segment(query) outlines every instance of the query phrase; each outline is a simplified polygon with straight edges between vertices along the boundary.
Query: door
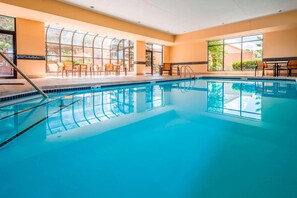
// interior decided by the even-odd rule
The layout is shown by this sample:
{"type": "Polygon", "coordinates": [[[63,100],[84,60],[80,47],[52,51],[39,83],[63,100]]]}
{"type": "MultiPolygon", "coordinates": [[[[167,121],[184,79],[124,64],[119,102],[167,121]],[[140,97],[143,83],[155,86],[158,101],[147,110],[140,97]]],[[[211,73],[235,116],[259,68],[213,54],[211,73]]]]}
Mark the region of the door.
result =
{"type": "Polygon", "coordinates": [[[150,74],[153,75],[153,52],[149,50],[146,50],[146,74],[150,74]]]}
{"type": "MultiPolygon", "coordinates": [[[[14,34],[4,33],[0,33],[0,51],[4,53],[8,58],[14,62],[15,62],[15,47],[14,42],[15,44],[14,34]]],[[[15,76],[15,73],[12,67],[8,62],[4,60],[4,58],[0,56],[0,78],[11,78],[15,76]]]]}

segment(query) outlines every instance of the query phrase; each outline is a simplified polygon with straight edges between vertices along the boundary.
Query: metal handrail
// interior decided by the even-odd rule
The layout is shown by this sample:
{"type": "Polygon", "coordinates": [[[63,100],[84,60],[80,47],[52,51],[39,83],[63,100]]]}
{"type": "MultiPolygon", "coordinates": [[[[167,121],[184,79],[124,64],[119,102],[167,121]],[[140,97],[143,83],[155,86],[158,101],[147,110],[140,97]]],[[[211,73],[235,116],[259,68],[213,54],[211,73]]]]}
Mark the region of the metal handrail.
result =
{"type": "Polygon", "coordinates": [[[35,88],[38,92],[46,98],[48,98],[48,97],[34,82],[29,79],[27,75],[20,70],[8,57],[1,52],[0,53],[0,54],[14,69],[25,79],[35,88]]]}
{"type": "Polygon", "coordinates": [[[180,74],[181,78],[184,73],[184,77],[187,77],[187,73],[189,73],[190,77],[191,78],[195,78],[196,77],[195,73],[192,69],[192,68],[187,65],[183,65],[181,68],[180,74]]]}

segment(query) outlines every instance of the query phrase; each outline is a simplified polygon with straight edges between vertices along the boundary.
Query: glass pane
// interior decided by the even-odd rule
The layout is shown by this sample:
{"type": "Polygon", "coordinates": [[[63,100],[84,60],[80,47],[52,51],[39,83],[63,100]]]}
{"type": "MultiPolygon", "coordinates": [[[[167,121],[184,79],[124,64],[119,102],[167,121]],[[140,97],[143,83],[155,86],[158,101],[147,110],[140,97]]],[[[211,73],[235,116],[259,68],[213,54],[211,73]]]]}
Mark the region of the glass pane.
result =
{"type": "Polygon", "coordinates": [[[218,40],[214,41],[209,41],[208,45],[218,45],[223,44],[223,40],[218,40]]]}
{"type": "Polygon", "coordinates": [[[231,38],[233,39],[228,39],[224,40],[224,43],[227,44],[236,43],[240,43],[241,42],[241,38],[231,38]]]}
{"type": "Polygon", "coordinates": [[[77,57],[73,58],[73,63],[76,64],[82,64],[83,62],[83,58],[75,58],[77,57]]]}
{"type": "Polygon", "coordinates": [[[224,106],[223,113],[228,114],[239,116],[240,116],[240,108],[241,110],[240,103],[241,105],[240,98],[240,90],[234,90],[233,87],[233,83],[224,83],[224,87],[223,91],[224,95],[224,106]]]}
{"type": "Polygon", "coordinates": [[[58,62],[59,59],[58,56],[47,56],[47,61],[50,62],[58,62]]]}
{"type": "Polygon", "coordinates": [[[88,57],[89,58],[93,57],[93,50],[92,49],[94,48],[90,48],[88,47],[89,48],[84,48],[84,57],[88,57]]]}
{"type": "Polygon", "coordinates": [[[109,64],[110,62],[110,60],[108,59],[103,59],[103,66],[105,66],[105,64],[109,64]]]}
{"type": "Polygon", "coordinates": [[[72,56],[72,47],[67,45],[61,45],[61,55],[64,56],[72,56]]]}
{"type": "Polygon", "coordinates": [[[102,42],[104,38],[105,37],[98,36],[95,38],[94,47],[97,48],[102,48],[102,42]]]}
{"type": "Polygon", "coordinates": [[[54,43],[59,43],[59,38],[61,30],[62,29],[59,29],[49,28],[47,32],[47,42],[54,43]]]}
{"type": "Polygon", "coordinates": [[[154,52],[153,55],[153,66],[156,67],[157,67],[162,64],[162,58],[163,60],[162,53],[158,52],[154,52]]]}
{"type": "Polygon", "coordinates": [[[153,44],[151,44],[147,43],[146,45],[146,49],[149,50],[153,50],[153,44]]]}
{"type": "Polygon", "coordinates": [[[102,60],[100,59],[95,59],[94,61],[94,65],[97,66],[101,66],[102,62],[102,60]]]}
{"type": "Polygon", "coordinates": [[[59,56],[59,45],[57,44],[49,44],[48,42],[47,47],[47,55],[52,55],[59,56]]]}
{"type": "Polygon", "coordinates": [[[90,58],[86,57],[88,58],[84,58],[84,64],[89,64],[93,62],[93,60],[94,59],[90,58]]]}
{"type": "Polygon", "coordinates": [[[163,46],[161,45],[154,44],[153,47],[154,52],[155,51],[162,52],[163,46]]]}
{"type": "Polygon", "coordinates": [[[4,53],[13,53],[13,36],[8,34],[0,34],[0,51],[4,53]]]}
{"type": "Polygon", "coordinates": [[[106,49],[110,49],[111,45],[111,43],[112,39],[110,38],[106,38],[103,42],[103,48],[106,49]]]}
{"type": "Polygon", "coordinates": [[[0,29],[5,30],[11,31],[15,31],[14,18],[3,16],[0,15],[0,29]]]}
{"type": "MultiPolygon", "coordinates": [[[[9,77],[14,75],[13,71],[14,71],[11,65],[1,56],[0,57],[0,76],[3,77],[9,77]]],[[[4,54],[11,60],[13,60],[13,54],[4,54]]]]}
{"type": "Polygon", "coordinates": [[[233,44],[225,45],[224,52],[224,70],[228,71],[233,70],[241,70],[241,43],[237,43],[239,44],[233,44]]]}
{"type": "Polygon", "coordinates": [[[61,61],[64,62],[72,62],[72,57],[61,57],[61,61]]]}
{"type": "Polygon", "coordinates": [[[73,56],[78,57],[83,57],[84,56],[83,52],[83,48],[81,47],[74,46],[73,51],[73,56]]]}
{"type": "Polygon", "coordinates": [[[242,60],[242,69],[245,70],[254,70],[257,64],[257,61],[261,61],[262,59],[262,41],[256,41],[252,42],[247,42],[243,43],[242,60]]]}
{"type": "Polygon", "coordinates": [[[119,51],[123,50],[124,46],[124,40],[121,40],[118,46],[118,50],[121,50],[119,51]]]}
{"type": "Polygon", "coordinates": [[[85,34],[83,33],[76,32],[74,35],[73,44],[73,45],[82,46],[83,44],[83,39],[85,34]]]}
{"type": "Polygon", "coordinates": [[[250,41],[264,40],[263,39],[263,35],[255,35],[253,36],[243,37],[243,42],[250,41]]]}
{"type": "Polygon", "coordinates": [[[71,45],[72,43],[72,39],[74,32],[68,31],[63,31],[61,35],[61,44],[66,44],[71,45]]]}
{"type": "Polygon", "coordinates": [[[223,68],[223,45],[219,45],[217,46],[212,46],[208,47],[208,55],[209,53],[208,62],[208,67],[209,71],[221,71],[223,68]]]}
{"type": "Polygon", "coordinates": [[[115,39],[114,39],[111,44],[111,49],[113,50],[117,50],[118,49],[118,45],[120,41],[121,40],[115,39]]]}
{"type": "Polygon", "coordinates": [[[117,59],[117,51],[111,51],[111,59],[117,59]]]}
{"type": "Polygon", "coordinates": [[[110,56],[110,51],[108,50],[103,50],[103,58],[107,59],[108,58],[109,60],[110,56]]]}
{"type": "Polygon", "coordinates": [[[101,49],[94,49],[94,58],[102,58],[101,49]]]}
{"type": "Polygon", "coordinates": [[[86,35],[84,43],[85,47],[93,47],[93,42],[95,35],[87,34],[89,35],[86,35]]]}

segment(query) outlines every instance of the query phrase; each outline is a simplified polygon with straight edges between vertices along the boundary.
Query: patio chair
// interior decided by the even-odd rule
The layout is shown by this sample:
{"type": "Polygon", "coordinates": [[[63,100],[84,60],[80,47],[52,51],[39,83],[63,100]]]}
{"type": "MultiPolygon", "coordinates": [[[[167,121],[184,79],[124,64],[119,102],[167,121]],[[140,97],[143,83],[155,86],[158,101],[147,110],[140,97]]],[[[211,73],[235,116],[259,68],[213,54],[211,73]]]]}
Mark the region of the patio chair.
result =
{"type": "Polygon", "coordinates": [[[65,63],[64,61],[64,70],[66,74],[67,78],[69,76],[69,72],[70,72],[72,73],[72,78],[74,73],[75,75],[77,71],[78,73],[78,67],[74,66],[72,62],[70,62],[66,61],[65,63]]]}
{"type": "Polygon", "coordinates": [[[105,75],[112,74],[110,73],[114,72],[114,68],[113,64],[105,64],[105,75]]]}
{"type": "Polygon", "coordinates": [[[257,62],[257,65],[255,69],[255,76],[257,75],[257,71],[260,71],[258,70],[262,71],[262,76],[265,76],[265,70],[271,70],[275,71],[275,68],[270,66],[267,66],[269,65],[265,62],[260,61],[262,62],[257,62]]]}
{"type": "Polygon", "coordinates": [[[287,76],[291,76],[292,74],[292,70],[297,69],[297,60],[289,60],[287,64],[287,76]]]}
{"type": "Polygon", "coordinates": [[[172,75],[172,71],[171,64],[169,63],[164,63],[164,64],[160,66],[160,75],[164,75],[164,74],[166,71],[168,75],[172,75]]]}
{"type": "Polygon", "coordinates": [[[80,64],[78,69],[79,71],[79,76],[81,77],[82,72],[86,73],[85,74],[85,78],[87,75],[88,69],[88,65],[86,64],[80,64]]]}
{"type": "Polygon", "coordinates": [[[60,63],[57,63],[57,76],[58,78],[58,74],[61,72],[62,73],[62,77],[63,77],[64,65],[62,62],[58,62],[60,63]]]}

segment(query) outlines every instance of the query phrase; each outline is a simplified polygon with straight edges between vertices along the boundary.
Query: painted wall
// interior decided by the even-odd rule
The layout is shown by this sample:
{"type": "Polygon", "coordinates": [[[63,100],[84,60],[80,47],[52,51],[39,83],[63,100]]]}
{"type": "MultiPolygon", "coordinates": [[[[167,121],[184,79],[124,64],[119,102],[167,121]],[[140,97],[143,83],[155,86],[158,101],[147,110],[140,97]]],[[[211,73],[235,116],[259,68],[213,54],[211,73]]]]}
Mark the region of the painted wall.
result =
{"type": "MultiPolygon", "coordinates": [[[[17,54],[28,55],[45,56],[45,42],[44,23],[42,22],[23,19],[17,17],[16,22],[16,28],[17,50],[17,54]]],[[[30,77],[44,77],[46,71],[45,64],[45,60],[25,60],[17,59],[17,64],[20,69],[26,74],[30,77]]],[[[18,79],[20,76],[18,74],[18,79]]]]}
{"type": "Polygon", "coordinates": [[[134,51],[135,73],[137,75],[145,75],[146,71],[146,63],[145,65],[146,59],[146,42],[142,41],[136,41],[134,44],[134,51]]]}
{"type": "Polygon", "coordinates": [[[264,58],[285,57],[297,57],[297,28],[293,29],[286,30],[267,33],[264,34],[263,52],[263,56],[264,58]]]}
{"type": "MultiPolygon", "coordinates": [[[[246,22],[237,23],[218,27],[186,34],[176,36],[175,45],[171,47],[170,52],[171,50],[170,59],[171,63],[188,62],[207,61],[207,41],[215,39],[222,39],[231,38],[235,36],[246,36],[256,34],[263,33],[263,58],[293,57],[297,57],[297,20],[293,17],[297,17],[297,11],[294,12],[286,13],[258,19],[250,20],[249,26],[246,22]],[[278,23],[284,23],[283,27],[278,23]],[[274,24],[278,26],[270,26],[274,24]],[[237,30],[243,31],[241,33],[237,30]],[[291,20],[295,20],[295,23],[291,20]]],[[[200,73],[224,74],[228,73],[232,74],[253,75],[254,71],[245,71],[243,72],[239,71],[217,72],[207,72],[207,65],[190,65],[195,72],[200,73]]]]}

